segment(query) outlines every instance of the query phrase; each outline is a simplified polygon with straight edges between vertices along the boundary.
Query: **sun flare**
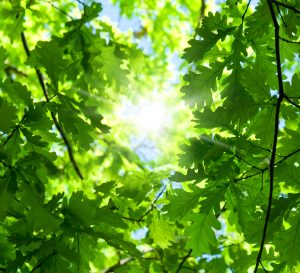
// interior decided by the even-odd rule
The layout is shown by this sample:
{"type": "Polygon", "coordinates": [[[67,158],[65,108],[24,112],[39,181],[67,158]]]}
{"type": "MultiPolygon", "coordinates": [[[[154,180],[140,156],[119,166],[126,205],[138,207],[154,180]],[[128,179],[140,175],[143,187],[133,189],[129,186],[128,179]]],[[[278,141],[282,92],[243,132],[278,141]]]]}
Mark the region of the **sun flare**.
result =
{"type": "Polygon", "coordinates": [[[137,106],[136,113],[132,120],[134,125],[135,125],[142,130],[145,130],[149,132],[158,132],[162,129],[165,124],[166,120],[166,107],[162,104],[164,103],[156,102],[144,102],[138,105],[137,106]]]}

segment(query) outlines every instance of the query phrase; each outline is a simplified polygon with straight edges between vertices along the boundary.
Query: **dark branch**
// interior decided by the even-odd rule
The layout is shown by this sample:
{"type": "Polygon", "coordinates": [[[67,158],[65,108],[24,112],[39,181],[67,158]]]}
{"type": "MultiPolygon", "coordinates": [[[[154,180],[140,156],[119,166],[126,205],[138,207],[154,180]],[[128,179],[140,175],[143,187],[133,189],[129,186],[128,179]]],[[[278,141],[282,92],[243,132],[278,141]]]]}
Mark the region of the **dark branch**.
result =
{"type": "Polygon", "coordinates": [[[267,271],[261,261],[260,263],[265,273],[268,273],[268,271],[267,271]]]}
{"type": "MultiPolygon", "coordinates": [[[[69,158],[75,170],[75,171],[80,178],[83,179],[83,177],[74,157],[72,148],[65,134],[63,129],[60,125],[58,120],[55,115],[51,110],[51,116],[53,121],[63,140],[67,148],[69,158]]],[[[50,101],[49,97],[43,78],[41,71],[39,69],[35,68],[36,73],[41,87],[43,91],[44,96],[46,100],[46,103],[50,101]]],[[[30,56],[30,52],[24,32],[22,32],[21,35],[22,43],[26,53],[28,57],[30,56]]]]}
{"type": "Polygon", "coordinates": [[[272,19],[274,27],[275,37],[275,46],[276,60],[277,74],[279,93],[279,95],[277,99],[275,115],[275,124],[273,140],[271,157],[269,166],[270,176],[269,195],[268,200],[268,204],[262,236],[259,251],[256,260],[255,268],[253,273],[256,273],[261,262],[261,259],[265,243],[267,232],[271,211],[273,194],[274,180],[274,175],[276,154],[278,138],[279,126],[279,119],[281,103],[285,95],[283,86],[281,66],[280,53],[279,40],[280,42],[279,35],[279,25],[277,21],[274,9],[272,4],[272,0],[268,0],[268,4],[272,19]]]}
{"type": "Polygon", "coordinates": [[[190,256],[192,252],[192,250],[191,248],[185,257],[184,256],[178,267],[176,271],[174,272],[176,273],[180,272],[181,268],[182,270],[183,265],[185,262],[190,256]]]}
{"type": "Polygon", "coordinates": [[[108,268],[101,273],[104,273],[115,272],[115,270],[124,265],[125,265],[130,262],[136,259],[133,257],[129,257],[121,260],[117,263],[108,268]]]}
{"type": "Polygon", "coordinates": [[[45,2],[52,6],[52,7],[63,14],[68,17],[72,20],[73,20],[73,17],[68,14],[68,13],[56,6],[52,3],[47,1],[43,1],[45,2]]]}
{"type": "Polygon", "coordinates": [[[254,177],[255,176],[259,175],[263,172],[261,171],[253,174],[250,174],[246,176],[242,176],[238,178],[236,178],[235,177],[234,182],[236,182],[250,178],[254,177]]]}
{"type": "Polygon", "coordinates": [[[299,105],[293,101],[287,96],[285,94],[284,98],[291,104],[296,107],[300,109],[300,105],[299,105]]]}
{"type": "Polygon", "coordinates": [[[244,162],[251,167],[260,171],[262,171],[264,170],[252,164],[246,160],[242,158],[242,157],[237,154],[235,154],[235,158],[236,157],[240,160],[244,162]]]}
{"type": "Polygon", "coordinates": [[[248,10],[250,4],[252,0],[249,0],[247,4],[246,8],[241,18],[242,20],[242,22],[244,22],[245,16],[248,10]]]}
{"type": "Polygon", "coordinates": [[[294,41],[286,39],[282,37],[279,37],[279,39],[285,42],[295,44],[300,44],[300,41],[294,41]]]}
{"type": "Polygon", "coordinates": [[[25,113],[22,118],[19,122],[14,128],[10,134],[8,136],[2,146],[5,146],[8,142],[13,136],[16,131],[20,128],[22,123],[24,120],[26,116],[26,113],[25,113]]]}
{"type": "Polygon", "coordinates": [[[39,268],[52,256],[58,253],[56,252],[58,251],[54,251],[46,257],[39,263],[29,272],[32,273],[39,268]]]}
{"type": "Polygon", "coordinates": [[[2,160],[0,160],[0,163],[7,168],[11,169],[15,168],[14,167],[6,163],[2,160]]]}
{"type": "Polygon", "coordinates": [[[194,39],[196,38],[197,34],[198,27],[199,29],[201,24],[203,17],[204,19],[206,6],[205,0],[201,0],[201,6],[200,10],[197,24],[195,30],[194,39]]]}
{"type": "Polygon", "coordinates": [[[300,149],[298,149],[285,156],[279,161],[278,161],[276,165],[280,164],[281,163],[290,157],[294,155],[299,152],[300,152],[300,149]]]}
{"type": "Polygon", "coordinates": [[[274,3],[280,6],[284,7],[293,11],[296,13],[300,14],[300,10],[297,9],[293,6],[291,6],[287,4],[274,0],[273,1],[274,3]]]}
{"type": "Polygon", "coordinates": [[[166,184],[156,197],[152,203],[149,209],[141,216],[137,219],[132,218],[123,216],[122,218],[126,220],[128,220],[136,222],[140,222],[144,221],[144,217],[148,215],[151,211],[152,212],[155,207],[154,206],[158,200],[164,192],[167,186],[167,184],[166,184]]]}
{"type": "Polygon", "coordinates": [[[283,24],[286,28],[288,27],[283,17],[279,7],[278,3],[275,3],[277,8],[278,14],[279,14],[283,24]]]}

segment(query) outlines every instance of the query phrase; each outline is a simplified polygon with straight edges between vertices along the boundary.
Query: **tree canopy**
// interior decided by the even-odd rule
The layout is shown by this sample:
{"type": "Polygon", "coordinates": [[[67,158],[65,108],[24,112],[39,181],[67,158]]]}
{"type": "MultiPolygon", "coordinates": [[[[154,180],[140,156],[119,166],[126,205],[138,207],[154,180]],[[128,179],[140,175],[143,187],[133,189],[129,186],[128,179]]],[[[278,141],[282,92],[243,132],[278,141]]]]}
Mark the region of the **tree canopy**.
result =
{"type": "Polygon", "coordinates": [[[1,0],[0,98],[0,272],[41,273],[101,272],[224,273],[259,272],[300,273],[300,134],[299,130],[300,86],[299,38],[300,24],[300,0],[251,0],[203,1],[185,0],[109,1],[75,0],[1,0]],[[114,12],[118,23],[111,20],[114,12]]]}

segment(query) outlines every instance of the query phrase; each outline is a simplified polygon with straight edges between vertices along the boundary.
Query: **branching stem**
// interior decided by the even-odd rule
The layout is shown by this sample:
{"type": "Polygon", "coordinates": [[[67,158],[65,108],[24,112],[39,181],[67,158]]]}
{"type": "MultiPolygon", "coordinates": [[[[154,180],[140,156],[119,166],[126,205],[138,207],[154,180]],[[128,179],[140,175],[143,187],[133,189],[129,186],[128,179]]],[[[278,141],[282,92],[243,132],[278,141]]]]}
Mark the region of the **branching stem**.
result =
{"type": "Polygon", "coordinates": [[[285,95],[284,92],[282,76],[280,54],[280,49],[279,44],[280,40],[279,33],[279,25],[277,21],[274,9],[272,4],[272,0],[268,0],[268,4],[272,19],[274,27],[275,37],[275,46],[276,58],[277,74],[279,95],[277,99],[275,115],[275,123],[273,139],[272,150],[269,167],[270,177],[268,204],[262,236],[259,251],[256,260],[255,268],[254,269],[254,273],[257,273],[259,265],[261,264],[261,259],[265,243],[267,232],[271,211],[273,195],[274,181],[275,162],[276,156],[277,145],[278,139],[279,127],[280,109],[282,101],[285,95]]]}
{"type": "Polygon", "coordinates": [[[300,10],[297,9],[293,6],[291,6],[287,4],[274,0],[273,1],[274,3],[280,6],[284,7],[293,11],[296,13],[300,14],[300,10]]]}
{"type": "MultiPolygon", "coordinates": [[[[83,179],[83,177],[74,157],[72,147],[70,143],[67,138],[67,137],[54,112],[51,111],[51,116],[53,121],[63,140],[67,148],[69,158],[72,164],[75,171],[80,178],[81,179],[83,179]]],[[[44,81],[41,71],[37,68],[35,68],[36,73],[41,87],[43,91],[44,96],[47,102],[51,101],[50,100],[44,81]]],[[[25,51],[28,57],[30,56],[30,51],[27,42],[24,32],[22,32],[21,35],[22,43],[25,51]]]]}

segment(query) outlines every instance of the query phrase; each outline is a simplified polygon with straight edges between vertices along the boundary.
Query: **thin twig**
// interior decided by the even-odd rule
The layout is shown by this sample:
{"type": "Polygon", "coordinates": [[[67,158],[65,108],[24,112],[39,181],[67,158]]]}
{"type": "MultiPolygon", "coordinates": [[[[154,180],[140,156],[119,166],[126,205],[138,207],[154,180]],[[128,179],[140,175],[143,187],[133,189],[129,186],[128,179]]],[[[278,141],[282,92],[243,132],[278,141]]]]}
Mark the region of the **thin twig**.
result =
{"type": "Polygon", "coordinates": [[[167,186],[167,184],[166,184],[154,200],[151,205],[150,209],[143,214],[139,219],[139,221],[143,220],[144,217],[148,215],[152,210],[153,212],[154,206],[158,200],[164,192],[167,186]]]}
{"type": "Polygon", "coordinates": [[[166,184],[156,197],[152,203],[149,209],[141,216],[137,219],[132,218],[123,216],[122,218],[126,220],[137,222],[141,222],[144,221],[144,217],[148,215],[152,210],[153,212],[154,206],[158,200],[164,192],[167,186],[167,184],[166,184]]]}
{"type": "Polygon", "coordinates": [[[119,261],[119,262],[115,264],[103,271],[101,272],[104,273],[115,272],[115,270],[124,265],[128,264],[130,262],[135,260],[135,258],[133,257],[130,257],[123,259],[119,261]]]}
{"type": "Polygon", "coordinates": [[[48,1],[44,0],[44,2],[48,3],[50,5],[55,9],[71,19],[72,20],[74,20],[73,17],[68,14],[68,13],[56,6],[52,3],[48,1]]]}
{"type": "Polygon", "coordinates": [[[10,134],[6,139],[2,146],[5,146],[8,142],[13,136],[16,131],[20,128],[22,123],[24,120],[26,116],[26,113],[25,113],[22,118],[19,122],[14,128],[10,134]]]}
{"type": "Polygon", "coordinates": [[[250,4],[252,0],[249,0],[247,4],[246,8],[241,18],[242,20],[242,22],[244,22],[245,16],[248,10],[250,4]]]}
{"type": "Polygon", "coordinates": [[[279,39],[285,42],[295,44],[300,44],[300,41],[294,41],[286,39],[280,36],[279,39]]]}
{"type": "Polygon", "coordinates": [[[260,171],[262,171],[264,170],[252,164],[246,160],[242,158],[242,157],[237,154],[233,155],[238,158],[240,160],[244,162],[251,167],[260,171]]]}
{"type": "Polygon", "coordinates": [[[264,272],[268,273],[268,271],[267,271],[261,261],[260,263],[261,265],[264,271],[264,272]]]}
{"type": "Polygon", "coordinates": [[[200,10],[197,24],[195,29],[195,33],[193,38],[195,39],[197,35],[197,31],[200,27],[203,17],[204,19],[206,6],[205,0],[201,0],[201,6],[200,10]]]}
{"type": "Polygon", "coordinates": [[[178,267],[176,271],[174,272],[176,273],[180,272],[181,268],[182,270],[183,265],[185,262],[190,256],[192,252],[192,250],[191,248],[185,257],[184,256],[178,267]]]}
{"type": "Polygon", "coordinates": [[[287,96],[285,94],[284,98],[291,104],[296,107],[300,109],[300,105],[299,105],[293,101],[287,96]]]}
{"type": "Polygon", "coordinates": [[[269,190],[268,205],[266,213],[264,226],[259,251],[256,260],[255,268],[253,273],[256,273],[261,262],[261,259],[265,243],[267,232],[271,211],[273,194],[274,180],[275,163],[277,146],[278,139],[279,125],[279,119],[281,103],[284,97],[284,92],[282,76],[280,55],[279,38],[279,25],[277,21],[274,9],[272,4],[272,0],[268,0],[268,4],[272,19],[274,27],[275,37],[275,46],[276,60],[277,74],[279,95],[277,99],[275,115],[275,124],[273,140],[272,148],[272,152],[269,166],[270,174],[270,181],[269,190]]]}
{"type": "Polygon", "coordinates": [[[57,252],[56,250],[54,251],[46,257],[39,263],[29,272],[32,273],[39,268],[52,256],[58,253],[57,252]]]}
{"type": "Polygon", "coordinates": [[[15,168],[14,167],[6,163],[2,160],[0,160],[0,163],[7,168],[11,169],[15,168]]]}
{"type": "Polygon", "coordinates": [[[274,0],[273,1],[274,3],[286,8],[291,10],[295,12],[296,13],[300,14],[300,10],[297,9],[293,6],[291,6],[287,4],[274,0]]]}
{"type": "Polygon", "coordinates": [[[280,164],[281,163],[290,157],[294,155],[299,152],[300,152],[300,149],[298,149],[285,156],[279,161],[278,161],[276,165],[280,164]]]}
{"type": "Polygon", "coordinates": [[[279,3],[275,3],[277,8],[277,10],[279,14],[283,24],[286,28],[288,27],[283,17],[278,4],[279,3]]]}
{"type": "MultiPolygon", "coordinates": [[[[67,148],[69,158],[75,170],[75,171],[80,178],[83,179],[83,177],[74,157],[72,148],[68,140],[64,131],[55,115],[55,113],[51,111],[51,116],[53,121],[63,140],[67,148]]],[[[35,68],[36,73],[45,98],[48,103],[50,101],[49,97],[44,81],[41,71],[37,68],[35,68]]],[[[21,37],[23,46],[28,57],[30,56],[30,52],[24,32],[21,32],[21,37]]]]}

